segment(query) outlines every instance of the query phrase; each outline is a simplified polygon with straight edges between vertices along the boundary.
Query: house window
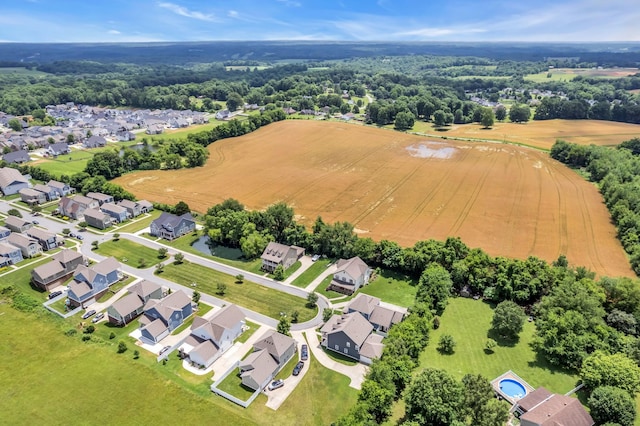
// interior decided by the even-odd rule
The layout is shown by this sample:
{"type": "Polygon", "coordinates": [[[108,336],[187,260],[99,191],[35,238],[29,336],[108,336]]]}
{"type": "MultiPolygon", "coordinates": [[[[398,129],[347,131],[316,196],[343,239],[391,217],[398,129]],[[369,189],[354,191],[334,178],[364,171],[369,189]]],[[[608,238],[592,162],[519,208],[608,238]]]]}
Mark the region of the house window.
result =
{"type": "Polygon", "coordinates": [[[346,347],[349,348],[350,346],[350,342],[346,342],[346,347]]]}
{"type": "Polygon", "coordinates": [[[339,345],[337,344],[335,344],[335,349],[338,350],[339,350],[339,345]]]}
{"type": "Polygon", "coordinates": [[[346,348],[344,348],[344,353],[347,354],[348,354],[348,349],[346,348]]]}

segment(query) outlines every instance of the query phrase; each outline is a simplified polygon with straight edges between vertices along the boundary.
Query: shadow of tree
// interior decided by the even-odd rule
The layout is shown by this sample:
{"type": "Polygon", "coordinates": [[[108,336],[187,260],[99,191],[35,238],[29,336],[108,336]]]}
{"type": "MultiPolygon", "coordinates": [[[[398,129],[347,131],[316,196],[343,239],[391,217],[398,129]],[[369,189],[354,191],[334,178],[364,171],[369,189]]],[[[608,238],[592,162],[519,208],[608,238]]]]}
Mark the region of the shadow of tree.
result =
{"type": "Polygon", "coordinates": [[[519,336],[513,339],[510,339],[500,335],[493,329],[490,329],[487,334],[487,337],[492,339],[496,341],[498,346],[505,347],[514,347],[518,344],[520,340],[519,336]]]}

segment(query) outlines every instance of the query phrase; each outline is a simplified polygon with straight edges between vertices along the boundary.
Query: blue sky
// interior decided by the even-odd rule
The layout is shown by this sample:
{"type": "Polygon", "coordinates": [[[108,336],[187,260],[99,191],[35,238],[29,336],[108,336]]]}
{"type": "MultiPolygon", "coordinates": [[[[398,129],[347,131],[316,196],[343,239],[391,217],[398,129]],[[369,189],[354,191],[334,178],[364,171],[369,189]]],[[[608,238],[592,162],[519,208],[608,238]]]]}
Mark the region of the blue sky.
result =
{"type": "Polygon", "coordinates": [[[231,0],[6,0],[0,6],[0,42],[121,42],[231,40],[335,40],[370,41],[640,41],[640,0],[544,0],[528,1],[506,0],[231,0]]]}

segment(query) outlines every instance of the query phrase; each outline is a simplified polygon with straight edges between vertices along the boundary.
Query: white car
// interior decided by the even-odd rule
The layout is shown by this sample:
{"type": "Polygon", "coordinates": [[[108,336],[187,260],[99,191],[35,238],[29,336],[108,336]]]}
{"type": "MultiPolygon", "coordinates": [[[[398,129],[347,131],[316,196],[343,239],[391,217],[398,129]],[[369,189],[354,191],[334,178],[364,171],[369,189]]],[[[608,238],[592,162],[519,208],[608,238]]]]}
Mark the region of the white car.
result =
{"type": "Polygon", "coordinates": [[[320,255],[316,254],[314,255],[313,255],[311,259],[313,263],[314,262],[315,262],[320,259],[320,255]]]}
{"type": "Polygon", "coordinates": [[[268,390],[271,391],[279,388],[284,386],[284,380],[280,379],[272,382],[268,385],[268,390]]]}
{"type": "Polygon", "coordinates": [[[92,323],[96,323],[100,321],[103,317],[104,319],[104,313],[99,313],[92,319],[92,323]]]}

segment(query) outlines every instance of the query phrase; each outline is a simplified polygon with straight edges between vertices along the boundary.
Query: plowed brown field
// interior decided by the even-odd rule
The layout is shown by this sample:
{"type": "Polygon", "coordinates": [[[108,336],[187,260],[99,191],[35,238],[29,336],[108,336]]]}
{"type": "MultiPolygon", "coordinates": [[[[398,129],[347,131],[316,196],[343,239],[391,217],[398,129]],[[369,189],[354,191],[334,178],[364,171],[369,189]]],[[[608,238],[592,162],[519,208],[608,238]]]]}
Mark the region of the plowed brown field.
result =
{"type": "Polygon", "coordinates": [[[272,124],[249,135],[217,142],[209,146],[211,156],[205,167],[187,170],[138,172],[121,177],[115,181],[139,197],[161,202],[174,203],[183,199],[195,210],[201,211],[229,197],[236,198],[252,209],[262,209],[276,201],[284,201],[293,206],[308,226],[320,215],[327,221],[347,221],[353,223],[360,232],[377,240],[388,239],[407,246],[423,239],[459,236],[471,247],[481,247],[490,254],[522,258],[534,255],[550,261],[565,253],[572,265],[583,265],[600,274],[614,276],[633,276],[624,252],[616,237],[608,213],[596,188],[574,172],[542,152],[513,145],[432,141],[426,138],[392,131],[338,123],[306,121],[287,121],[272,124]]]}

